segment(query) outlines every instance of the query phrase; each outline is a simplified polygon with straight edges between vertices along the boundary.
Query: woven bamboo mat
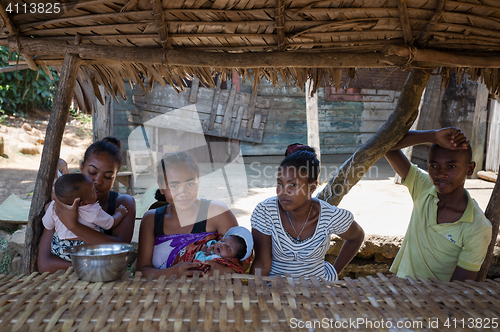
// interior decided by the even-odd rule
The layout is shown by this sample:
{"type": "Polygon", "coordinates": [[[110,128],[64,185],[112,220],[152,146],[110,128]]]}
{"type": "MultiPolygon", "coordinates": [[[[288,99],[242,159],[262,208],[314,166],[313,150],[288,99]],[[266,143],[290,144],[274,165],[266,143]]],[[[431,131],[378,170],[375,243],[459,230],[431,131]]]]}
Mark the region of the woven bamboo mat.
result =
{"type": "Polygon", "coordinates": [[[134,276],[126,275],[117,281],[105,283],[92,283],[80,281],[72,268],[53,274],[33,274],[29,276],[0,275],[0,331],[227,331],[289,331],[386,330],[399,331],[444,330],[448,327],[454,331],[467,330],[499,330],[500,304],[500,281],[443,283],[438,281],[413,280],[381,275],[353,280],[348,278],[335,283],[314,279],[309,280],[280,277],[275,278],[232,274],[176,279],[160,279],[144,278],[139,272],[134,276]]]}

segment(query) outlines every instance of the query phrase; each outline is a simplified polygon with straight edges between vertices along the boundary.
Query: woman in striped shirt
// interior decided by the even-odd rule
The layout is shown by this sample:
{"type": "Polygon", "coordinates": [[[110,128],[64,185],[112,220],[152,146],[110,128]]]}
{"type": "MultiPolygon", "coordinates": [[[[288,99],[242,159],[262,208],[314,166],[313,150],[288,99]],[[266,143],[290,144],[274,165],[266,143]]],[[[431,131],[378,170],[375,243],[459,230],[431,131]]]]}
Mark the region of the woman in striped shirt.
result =
{"type": "Polygon", "coordinates": [[[261,269],[262,275],[283,275],[288,274],[294,277],[315,275],[332,281],[337,280],[337,276],[356,254],[364,238],[364,233],[361,227],[354,221],[352,213],[346,210],[338,208],[318,199],[312,198],[312,194],[318,185],[318,180],[320,165],[313,148],[298,144],[289,146],[278,171],[277,186],[277,196],[269,198],[258,204],[251,216],[252,234],[254,238],[255,258],[250,272],[254,273],[257,268],[261,269]],[[324,260],[327,251],[330,245],[330,238],[332,234],[336,234],[345,240],[344,244],[333,266],[324,260]]]}

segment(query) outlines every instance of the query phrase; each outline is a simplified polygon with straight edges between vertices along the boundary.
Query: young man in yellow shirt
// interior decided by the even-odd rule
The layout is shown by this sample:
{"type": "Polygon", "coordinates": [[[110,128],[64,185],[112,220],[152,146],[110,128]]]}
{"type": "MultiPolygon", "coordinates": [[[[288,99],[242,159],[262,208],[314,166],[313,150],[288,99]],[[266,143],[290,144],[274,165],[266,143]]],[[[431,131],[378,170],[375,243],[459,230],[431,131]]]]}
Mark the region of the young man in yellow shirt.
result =
{"type": "Polygon", "coordinates": [[[464,187],[465,179],[472,174],[476,163],[471,160],[472,152],[466,136],[457,128],[445,128],[440,130],[416,131],[409,131],[402,140],[391,149],[385,156],[394,170],[401,176],[403,184],[408,187],[414,203],[411,219],[401,247],[390,270],[401,277],[411,276],[431,277],[443,281],[474,279],[485,257],[491,238],[491,224],[464,187]],[[400,149],[405,147],[424,143],[433,143],[429,151],[428,164],[428,174],[409,162],[400,149]]]}

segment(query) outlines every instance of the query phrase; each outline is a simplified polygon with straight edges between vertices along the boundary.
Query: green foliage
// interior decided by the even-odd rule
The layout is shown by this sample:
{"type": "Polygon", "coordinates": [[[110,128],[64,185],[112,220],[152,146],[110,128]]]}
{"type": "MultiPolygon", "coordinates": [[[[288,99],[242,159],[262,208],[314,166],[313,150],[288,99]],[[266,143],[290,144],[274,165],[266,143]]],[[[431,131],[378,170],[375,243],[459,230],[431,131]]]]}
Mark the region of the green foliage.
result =
{"type": "MultiPolygon", "coordinates": [[[[28,113],[36,109],[41,110],[51,110],[59,77],[52,69],[53,80],[40,68],[38,72],[29,69],[4,73],[0,73],[0,121],[2,114],[10,114],[24,116],[28,113]]],[[[7,67],[10,60],[16,61],[18,56],[17,52],[10,55],[7,47],[1,45],[0,50],[0,67],[7,67]]]]}
{"type": "Polygon", "coordinates": [[[92,121],[92,115],[83,113],[78,110],[80,109],[74,108],[70,108],[70,114],[72,118],[77,120],[78,121],[82,124],[87,125],[85,124],[90,124],[92,121]]]}

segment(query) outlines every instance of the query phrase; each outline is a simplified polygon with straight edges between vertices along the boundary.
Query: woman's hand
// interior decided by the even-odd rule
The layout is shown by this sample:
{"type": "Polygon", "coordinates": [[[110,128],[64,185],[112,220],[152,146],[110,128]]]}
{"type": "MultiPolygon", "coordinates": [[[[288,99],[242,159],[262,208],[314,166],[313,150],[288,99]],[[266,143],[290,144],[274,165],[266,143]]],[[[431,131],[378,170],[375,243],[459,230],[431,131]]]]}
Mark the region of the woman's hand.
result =
{"type": "Polygon", "coordinates": [[[333,265],[336,270],[339,275],[345,267],[354,257],[358,252],[361,245],[364,239],[364,231],[355,220],[349,228],[345,233],[338,235],[345,240],[343,245],[333,265]]]}
{"type": "Polygon", "coordinates": [[[66,261],[57,256],[53,255],[51,252],[51,245],[53,236],[55,231],[54,229],[50,230],[43,228],[42,234],[39,245],[38,254],[38,260],[37,264],[38,266],[38,271],[42,273],[47,272],[54,273],[59,270],[65,270],[72,266],[71,262],[66,261]]]}
{"type": "Polygon", "coordinates": [[[71,206],[67,205],[63,203],[56,197],[54,197],[55,202],[54,205],[54,210],[56,214],[63,224],[71,231],[78,223],[78,212],[80,201],[80,197],[76,198],[71,206]]]}
{"type": "Polygon", "coordinates": [[[194,276],[195,272],[199,272],[202,274],[204,273],[200,270],[197,269],[201,267],[201,263],[187,262],[181,262],[169,268],[168,268],[170,276],[171,275],[175,274],[178,278],[179,277],[183,275],[190,276],[190,277],[194,276]]]}
{"type": "Polygon", "coordinates": [[[255,229],[252,229],[252,234],[254,241],[254,246],[255,256],[250,270],[250,274],[255,274],[255,269],[261,269],[261,276],[269,276],[270,271],[272,266],[272,238],[270,235],[266,235],[255,229]]]}
{"type": "Polygon", "coordinates": [[[220,272],[220,274],[224,274],[225,272],[234,273],[236,272],[230,267],[213,261],[205,261],[204,264],[209,265],[211,266],[209,270],[206,274],[207,274],[210,276],[212,276],[214,271],[217,270],[221,271],[220,272]]]}

